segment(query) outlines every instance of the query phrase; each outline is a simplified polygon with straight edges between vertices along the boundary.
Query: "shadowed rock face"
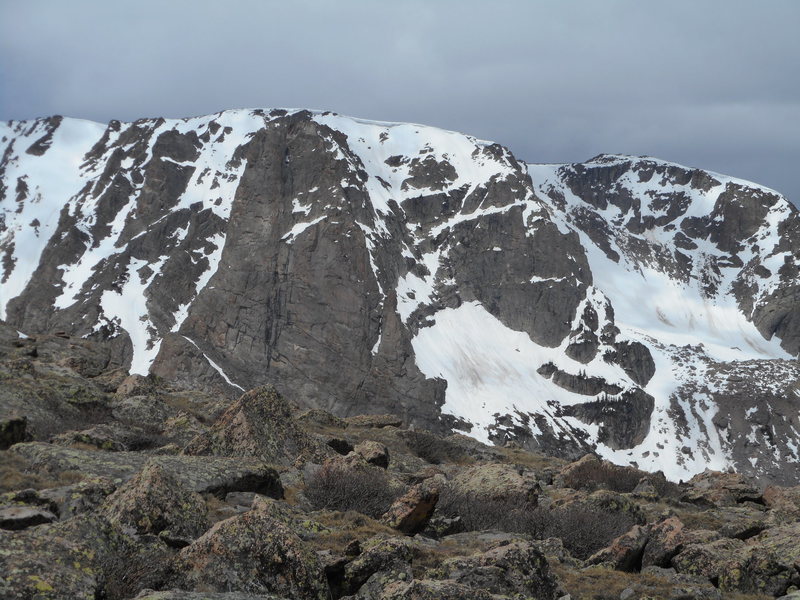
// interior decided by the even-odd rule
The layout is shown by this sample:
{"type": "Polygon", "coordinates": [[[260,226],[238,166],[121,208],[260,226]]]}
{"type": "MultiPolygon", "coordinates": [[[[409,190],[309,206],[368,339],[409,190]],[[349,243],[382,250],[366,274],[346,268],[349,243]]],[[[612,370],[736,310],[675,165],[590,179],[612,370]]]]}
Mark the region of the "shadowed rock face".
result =
{"type": "MultiPolygon", "coordinates": [[[[4,320],[27,333],[62,331],[102,343],[104,362],[236,398],[244,391],[268,383],[306,408],[321,408],[343,417],[365,413],[392,413],[405,422],[440,431],[461,429],[484,441],[511,442],[575,458],[588,450],[650,470],[667,469],[669,477],[686,479],[710,465],[723,470],[728,464],[769,481],[800,481],[797,354],[800,350],[800,219],[792,205],[775,193],[746,182],[653,159],[603,155],[576,165],[525,165],[500,145],[424,126],[371,123],[323,112],[240,110],[183,120],[154,119],[104,125],[59,118],[0,125],[0,274],[4,320]],[[770,413],[769,424],[750,421],[770,413]]],[[[226,436],[220,431],[200,433],[210,454],[210,435],[226,436]]]]}

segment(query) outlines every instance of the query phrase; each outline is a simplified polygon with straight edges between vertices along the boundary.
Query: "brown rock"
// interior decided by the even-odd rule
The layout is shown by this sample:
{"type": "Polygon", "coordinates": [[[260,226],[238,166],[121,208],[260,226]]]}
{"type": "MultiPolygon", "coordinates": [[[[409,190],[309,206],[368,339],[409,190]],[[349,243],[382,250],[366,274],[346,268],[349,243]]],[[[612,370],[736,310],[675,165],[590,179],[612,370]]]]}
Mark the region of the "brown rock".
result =
{"type": "Polygon", "coordinates": [[[649,530],[649,538],[642,557],[642,567],[653,566],[668,567],[672,558],[681,550],[686,539],[683,523],[676,517],[670,517],[651,526],[649,530]]]}
{"type": "Polygon", "coordinates": [[[16,506],[4,506],[0,507],[0,529],[13,530],[17,530],[24,529],[28,527],[54,521],[58,518],[51,512],[42,508],[30,506],[18,505],[16,506]]]}
{"type": "Polygon", "coordinates": [[[209,526],[207,508],[201,496],[186,488],[181,481],[158,464],[150,461],[139,474],[124,484],[108,498],[101,508],[101,513],[113,523],[133,528],[137,533],[159,535],[170,545],[184,546],[201,535],[209,526]]]}
{"type": "Polygon", "coordinates": [[[800,519],[800,486],[788,488],[784,488],[776,486],[767,486],[763,493],[763,500],[766,506],[777,516],[779,521],[791,521],[800,519]]]}
{"type": "Polygon", "coordinates": [[[432,516],[439,498],[440,489],[445,480],[441,477],[435,477],[426,480],[412,487],[402,496],[395,501],[381,519],[387,525],[407,535],[412,535],[422,530],[432,516]]]}
{"type": "Polygon", "coordinates": [[[296,533],[285,523],[271,514],[268,503],[255,504],[252,511],[219,522],[201,537],[182,550],[175,562],[175,579],[172,583],[183,589],[201,591],[222,592],[232,590],[245,590],[252,593],[273,593],[293,598],[328,600],[328,589],[323,568],[314,552],[306,548],[296,533]]]}
{"type": "Polygon", "coordinates": [[[245,393],[221,415],[208,432],[202,433],[192,440],[183,451],[186,455],[252,456],[277,464],[289,465],[300,457],[322,459],[334,452],[301,430],[292,417],[292,407],[272,386],[264,386],[245,393]]]}
{"type": "Polygon", "coordinates": [[[707,470],[696,475],[687,483],[687,488],[680,499],[684,501],[700,505],[711,506],[733,506],[746,501],[757,502],[761,500],[761,494],[757,488],[751,484],[741,475],[737,473],[726,473],[707,470]]]}
{"type": "Polygon", "coordinates": [[[648,539],[648,529],[636,524],[632,529],[612,541],[610,545],[591,556],[587,562],[590,564],[611,563],[616,570],[633,572],[640,569],[642,562],[642,558],[648,539]]]}
{"type": "Polygon", "coordinates": [[[389,464],[389,449],[384,445],[375,441],[368,440],[360,443],[355,446],[354,451],[365,459],[367,463],[383,468],[387,468],[389,464]]]}

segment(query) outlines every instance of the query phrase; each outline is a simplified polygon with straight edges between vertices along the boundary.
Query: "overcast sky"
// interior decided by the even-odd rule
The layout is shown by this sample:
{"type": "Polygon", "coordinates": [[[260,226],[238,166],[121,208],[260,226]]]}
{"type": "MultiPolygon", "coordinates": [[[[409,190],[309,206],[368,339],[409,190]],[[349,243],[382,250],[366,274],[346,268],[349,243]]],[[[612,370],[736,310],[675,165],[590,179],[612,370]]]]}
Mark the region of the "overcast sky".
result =
{"type": "Polygon", "coordinates": [[[502,143],[527,162],[577,162],[602,152],[651,155],[756,181],[780,191],[800,203],[800,177],[796,176],[800,153],[800,0],[523,1],[417,0],[246,1],[242,0],[78,1],[0,0],[0,121],[58,114],[103,121],[154,116],[183,117],[237,107],[309,107],[380,120],[412,121],[460,131],[502,143]]]}

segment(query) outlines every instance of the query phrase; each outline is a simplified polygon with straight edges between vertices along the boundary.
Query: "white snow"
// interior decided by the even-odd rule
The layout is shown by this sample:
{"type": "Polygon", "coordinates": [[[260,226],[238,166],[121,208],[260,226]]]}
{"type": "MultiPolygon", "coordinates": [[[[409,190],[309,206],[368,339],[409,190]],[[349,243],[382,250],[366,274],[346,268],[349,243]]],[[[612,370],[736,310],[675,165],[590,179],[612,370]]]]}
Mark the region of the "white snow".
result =
{"type": "MultiPolygon", "coordinates": [[[[0,264],[0,279],[5,278],[0,295],[0,319],[5,319],[7,302],[22,293],[39,264],[40,257],[57,225],[61,209],[83,186],[86,176],[80,167],[84,156],[102,136],[105,126],[98,123],[75,119],[63,119],[53,136],[50,148],[41,156],[25,153],[26,149],[46,132],[42,125],[14,140],[14,150],[7,164],[3,178],[7,188],[7,196],[0,205],[0,217],[5,219],[6,230],[0,237],[0,254],[13,242],[14,250],[11,256],[14,264],[9,274],[0,264]],[[15,201],[18,178],[23,178],[28,186],[27,198],[19,204],[15,201]],[[33,227],[34,220],[39,224],[33,227]]],[[[15,136],[10,123],[0,123],[0,136],[15,136]]]]}
{"type": "Polygon", "coordinates": [[[627,388],[632,383],[620,368],[597,359],[588,364],[579,363],[566,356],[562,347],[548,348],[535,344],[526,333],[512,330],[504,325],[477,302],[468,302],[455,309],[448,308],[435,313],[433,326],[421,328],[412,341],[418,367],[426,376],[443,378],[449,382],[443,411],[471,422],[475,427],[470,435],[484,441],[488,440],[487,427],[494,424],[494,414],[503,415],[513,411],[550,413],[546,401],[555,398],[564,406],[591,399],[570,393],[536,372],[542,364],[551,362],[562,370],[573,373],[584,371],[587,376],[603,377],[610,383],[618,383],[627,388]]]}
{"type": "MultiPolygon", "coordinates": [[[[765,340],[739,308],[729,289],[738,269],[724,269],[726,279],[720,286],[720,295],[708,298],[696,278],[684,284],[653,265],[629,260],[624,250],[618,247],[612,238],[611,245],[621,256],[619,263],[613,261],[582,231],[568,222],[569,208],[587,205],[562,184],[557,173],[559,165],[529,165],[530,173],[543,195],[553,185],[563,194],[568,203],[568,215],[556,215],[565,227],[577,233],[587,253],[595,285],[610,299],[617,316],[617,325],[627,334],[637,339],[643,335],[651,336],[664,343],[676,346],[693,345],[702,342],[706,352],[711,358],[724,361],[760,358],[791,358],[780,346],[779,340],[765,340]]],[[[690,205],[697,215],[711,210],[721,190],[719,185],[705,195],[687,186],[684,191],[690,191],[698,200],[690,205]]],[[[596,211],[610,223],[619,211],[616,207],[610,205],[605,211],[596,211]]],[[[675,232],[655,232],[667,252],[667,243],[675,232]]],[[[630,190],[643,198],[647,188],[629,183],[630,190]]],[[[705,253],[724,254],[706,242],[705,253]]],[[[701,257],[704,248],[693,252],[701,257]]],[[[619,235],[631,235],[625,229],[619,235]]]]}
{"type": "Polygon", "coordinates": [[[280,240],[291,243],[304,232],[311,227],[323,221],[327,218],[325,214],[311,221],[298,223],[293,226],[291,230],[284,235],[280,240]]]}
{"type": "Polygon", "coordinates": [[[146,375],[160,348],[161,342],[150,319],[146,301],[145,291],[158,273],[167,257],[164,257],[151,267],[153,272],[147,277],[142,277],[139,271],[147,265],[146,261],[133,258],[127,268],[126,279],[118,293],[112,290],[103,291],[100,302],[104,316],[108,321],[116,323],[127,332],[132,342],[133,352],[130,369],[131,374],[146,375]]]}
{"type": "Polygon", "coordinates": [[[222,369],[219,365],[210,358],[202,351],[196,343],[186,336],[181,336],[185,339],[198,349],[203,355],[211,367],[215,369],[220,376],[224,379],[226,383],[242,391],[245,391],[243,387],[233,382],[222,369]]]}

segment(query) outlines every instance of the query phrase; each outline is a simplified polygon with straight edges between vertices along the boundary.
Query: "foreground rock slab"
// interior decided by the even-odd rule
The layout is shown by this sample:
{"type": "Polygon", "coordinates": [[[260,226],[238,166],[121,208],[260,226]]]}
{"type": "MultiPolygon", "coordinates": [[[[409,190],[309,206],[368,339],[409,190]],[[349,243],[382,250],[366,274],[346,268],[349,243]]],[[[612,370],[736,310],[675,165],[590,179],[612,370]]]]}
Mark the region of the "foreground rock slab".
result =
{"type": "Polygon", "coordinates": [[[68,471],[78,471],[86,475],[107,478],[119,484],[131,478],[144,468],[149,460],[171,474],[186,487],[194,492],[222,494],[233,491],[251,491],[274,497],[282,497],[282,488],[277,471],[262,460],[244,457],[151,456],[141,453],[88,451],[51,445],[44,443],[35,442],[14,445],[11,451],[27,459],[37,471],[55,475],[68,471]]]}
{"type": "Polygon", "coordinates": [[[175,563],[175,585],[182,589],[223,592],[233,589],[257,593],[272,593],[300,600],[328,600],[328,588],[323,568],[314,552],[307,549],[299,537],[279,518],[271,514],[270,503],[256,503],[250,512],[219,522],[201,537],[181,551],[175,563]]]}
{"type": "Polygon", "coordinates": [[[158,535],[170,545],[184,546],[201,535],[208,527],[208,511],[205,503],[200,495],[185,488],[183,483],[156,461],[150,461],[139,474],[127,482],[109,497],[100,512],[111,522],[134,528],[139,534],[149,534],[158,535]]]}

